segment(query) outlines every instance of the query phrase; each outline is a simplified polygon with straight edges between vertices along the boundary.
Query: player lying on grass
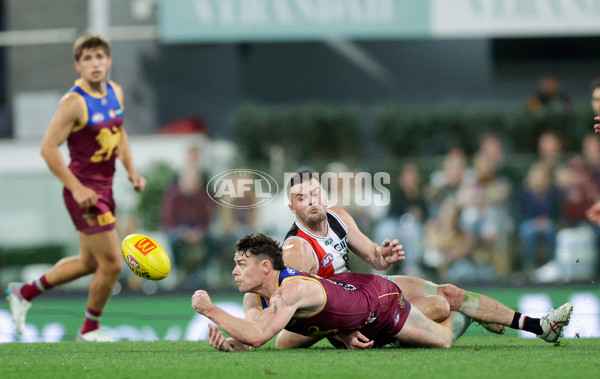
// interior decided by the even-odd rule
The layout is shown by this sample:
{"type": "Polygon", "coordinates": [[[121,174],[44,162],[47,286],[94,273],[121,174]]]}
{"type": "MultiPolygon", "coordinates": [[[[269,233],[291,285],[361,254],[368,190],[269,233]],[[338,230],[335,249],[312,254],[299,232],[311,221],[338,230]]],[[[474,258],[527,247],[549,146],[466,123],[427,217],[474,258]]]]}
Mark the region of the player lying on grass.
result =
{"type": "Polygon", "coordinates": [[[381,345],[396,341],[408,346],[449,348],[471,323],[469,318],[458,312],[451,312],[450,317],[441,323],[434,322],[404,299],[402,291],[391,281],[376,275],[352,273],[341,274],[325,279],[284,266],[281,247],[276,241],[262,234],[246,236],[238,241],[233,274],[240,291],[245,293],[244,306],[247,310],[245,319],[234,317],[214,305],[206,291],[197,290],[191,300],[193,309],[211,320],[232,337],[227,340],[214,325],[210,325],[209,339],[212,346],[222,351],[246,350],[263,345],[284,329],[309,337],[320,338],[341,332],[358,331],[375,343],[381,345]],[[258,312],[247,312],[253,306],[258,312]]]}
{"type": "MultiPolygon", "coordinates": [[[[404,252],[397,240],[387,240],[379,247],[360,231],[352,216],[338,206],[328,208],[326,194],[315,172],[306,170],[292,175],[286,189],[290,200],[289,208],[296,216],[296,221],[288,233],[283,245],[283,259],[286,266],[327,278],[334,274],[349,272],[348,261],[349,251],[353,252],[377,270],[387,270],[394,264],[404,259],[404,252]]],[[[504,333],[506,326],[531,332],[549,342],[556,342],[564,326],[568,323],[573,306],[568,303],[548,313],[540,319],[527,317],[484,295],[464,290],[451,284],[438,285],[417,277],[399,275],[386,277],[401,288],[407,300],[434,321],[442,321],[449,317],[451,311],[458,311],[483,324],[489,330],[500,334],[504,333]]],[[[315,342],[289,332],[284,332],[277,338],[277,347],[282,348],[291,348],[305,346],[315,342]]],[[[360,339],[354,339],[356,348],[369,347],[360,339]]]]}

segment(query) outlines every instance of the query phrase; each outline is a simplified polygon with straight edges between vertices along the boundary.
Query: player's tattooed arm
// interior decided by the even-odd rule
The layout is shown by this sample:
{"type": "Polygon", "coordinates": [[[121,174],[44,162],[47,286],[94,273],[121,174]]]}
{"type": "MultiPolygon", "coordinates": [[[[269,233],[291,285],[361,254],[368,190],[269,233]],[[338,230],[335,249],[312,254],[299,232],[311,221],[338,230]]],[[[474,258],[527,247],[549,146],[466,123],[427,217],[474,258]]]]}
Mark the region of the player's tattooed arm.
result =
{"type": "Polygon", "coordinates": [[[281,304],[289,305],[285,300],[282,293],[281,289],[280,289],[273,293],[271,297],[270,302],[270,306],[273,310],[274,314],[276,314],[281,304]]]}

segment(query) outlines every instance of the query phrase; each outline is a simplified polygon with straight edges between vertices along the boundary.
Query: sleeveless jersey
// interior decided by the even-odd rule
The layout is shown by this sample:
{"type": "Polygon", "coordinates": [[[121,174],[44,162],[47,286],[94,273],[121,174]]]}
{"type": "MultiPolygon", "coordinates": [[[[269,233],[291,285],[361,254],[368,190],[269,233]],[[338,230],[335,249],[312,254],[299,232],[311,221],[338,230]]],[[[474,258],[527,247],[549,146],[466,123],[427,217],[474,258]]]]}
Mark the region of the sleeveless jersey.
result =
{"type": "Polygon", "coordinates": [[[80,123],[73,128],[67,140],[71,161],[68,167],[83,184],[92,188],[106,188],[112,186],[115,169],[115,160],[118,153],[117,149],[121,139],[124,113],[122,105],[116,95],[111,82],[107,82],[106,89],[106,95],[102,97],[87,92],[81,85],[81,79],[78,79],[68,93],[78,97],[84,105],[84,116],[80,123]]]}
{"type": "Polygon", "coordinates": [[[312,248],[314,256],[318,266],[318,270],[316,275],[326,278],[334,274],[344,273],[349,271],[348,262],[348,230],[341,218],[328,208],[327,215],[328,228],[326,237],[321,237],[313,234],[304,227],[297,221],[292,226],[286,235],[284,243],[290,239],[299,239],[308,243],[312,248]]]}
{"type": "MultiPolygon", "coordinates": [[[[322,337],[334,334],[339,331],[351,331],[358,330],[366,336],[380,344],[386,344],[392,342],[392,337],[401,330],[410,311],[411,306],[409,302],[405,300],[401,290],[393,282],[376,275],[349,273],[335,275],[328,279],[318,277],[304,272],[300,272],[288,267],[280,272],[278,284],[280,286],[288,280],[310,280],[316,282],[321,286],[325,296],[325,303],[323,308],[311,315],[303,317],[293,317],[286,326],[286,330],[306,336],[322,337]]],[[[268,307],[268,300],[258,295],[258,306],[260,310],[268,307]]]]}

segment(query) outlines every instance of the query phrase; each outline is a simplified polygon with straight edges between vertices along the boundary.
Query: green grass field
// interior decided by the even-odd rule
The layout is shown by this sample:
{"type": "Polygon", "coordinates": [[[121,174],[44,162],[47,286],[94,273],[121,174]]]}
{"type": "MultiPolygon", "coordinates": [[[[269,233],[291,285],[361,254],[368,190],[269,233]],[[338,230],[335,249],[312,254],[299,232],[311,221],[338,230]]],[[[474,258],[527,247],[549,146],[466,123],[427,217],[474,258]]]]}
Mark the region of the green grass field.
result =
{"type": "Polygon", "coordinates": [[[0,378],[234,378],[282,377],[293,378],[514,378],[594,378],[600,371],[600,339],[565,339],[558,348],[537,339],[486,336],[461,338],[454,347],[446,350],[385,348],[376,350],[356,351],[336,350],[323,341],[310,349],[282,351],[274,348],[273,342],[251,352],[226,353],[218,352],[206,342],[121,342],[102,344],[85,344],[73,342],[25,344],[13,343],[0,345],[0,378]]]}

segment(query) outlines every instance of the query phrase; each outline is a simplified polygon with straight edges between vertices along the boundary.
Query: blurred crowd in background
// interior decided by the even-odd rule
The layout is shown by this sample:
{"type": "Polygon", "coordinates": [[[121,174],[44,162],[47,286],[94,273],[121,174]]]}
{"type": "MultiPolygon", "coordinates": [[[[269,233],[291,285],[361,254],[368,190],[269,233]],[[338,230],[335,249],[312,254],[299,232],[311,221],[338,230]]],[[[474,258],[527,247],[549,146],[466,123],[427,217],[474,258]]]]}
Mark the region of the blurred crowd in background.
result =
{"type": "MultiPolygon", "coordinates": [[[[516,284],[587,280],[597,277],[599,226],[586,220],[586,212],[600,195],[600,139],[593,132],[591,119],[590,128],[577,150],[565,151],[560,135],[552,130],[541,132],[537,142],[537,150],[525,158],[510,155],[512,143],[489,131],[472,137],[478,140],[478,150],[470,155],[458,146],[449,149],[433,169],[424,168],[418,158],[402,160],[391,176],[389,205],[382,207],[351,204],[344,207],[355,219],[361,230],[374,241],[397,238],[404,247],[407,259],[393,268],[390,273],[420,276],[437,282],[510,281],[516,284]]],[[[226,207],[216,204],[206,191],[211,162],[204,161],[201,147],[191,145],[185,153],[185,164],[159,196],[160,231],[165,235],[174,265],[174,286],[185,287],[211,286],[231,288],[232,252],[238,239],[249,233],[264,232],[282,242],[294,219],[283,198],[262,207],[243,207],[255,203],[251,192],[245,197],[235,199],[237,207],[226,207]]],[[[528,98],[525,103],[530,112],[538,112],[545,107],[558,107],[568,112],[572,106],[569,96],[560,91],[560,82],[552,73],[542,76],[539,91],[528,98]]],[[[322,169],[329,172],[355,172],[360,169],[341,162],[328,162],[322,169]]],[[[353,271],[372,272],[359,259],[350,257],[353,271]]],[[[365,184],[350,182],[352,187],[365,184]]],[[[275,176],[281,173],[270,171],[275,176]]]]}

